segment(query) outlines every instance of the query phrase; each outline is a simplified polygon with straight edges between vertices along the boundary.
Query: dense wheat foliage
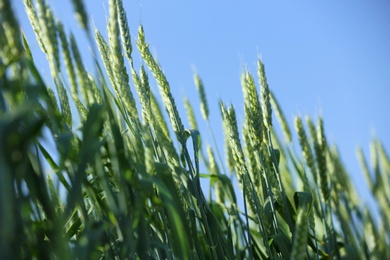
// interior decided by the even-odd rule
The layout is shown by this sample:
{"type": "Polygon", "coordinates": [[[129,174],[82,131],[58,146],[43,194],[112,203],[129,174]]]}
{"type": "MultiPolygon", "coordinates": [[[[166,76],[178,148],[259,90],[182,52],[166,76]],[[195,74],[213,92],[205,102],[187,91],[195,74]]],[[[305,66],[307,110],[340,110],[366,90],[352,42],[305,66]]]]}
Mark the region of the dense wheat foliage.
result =
{"type": "Polygon", "coordinates": [[[11,0],[1,0],[0,8],[0,259],[292,259],[390,259],[390,159],[380,141],[372,141],[370,164],[360,149],[358,155],[372,195],[376,199],[371,211],[357,194],[335,146],[327,144],[323,119],[296,118],[293,132],[267,82],[265,66],[259,58],[257,76],[245,71],[241,77],[245,120],[243,125],[237,125],[236,109],[220,100],[221,123],[225,131],[225,154],[216,144],[201,143],[202,134],[197,129],[198,124],[209,123],[209,109],[203,83],[199,75],[194,75],[194,85],[199,91],[202,122],[196,122],[194,109],[189,100],[185,100],[189,126],[185,125],[167,79],[160,65],[151,54],[144,28],[140,26],[138,32],[130,32],[122,0],[109,0],[109,8],[106,35],[91,26],[82,0],[72,0],[77,19],[97,51],[94,72],[86,70],[81,54],[89,50],[84,46],[79,46],[73,35],[66,32],[45,0],[24,0],[25,9],[41,49],[45,54],[50,67],[52,80],[44,81],[33,59],[29,46],[30,39],[25,38],[12,9],[11,0]],[[136,50],[142,58],[144,66],[136,67],[131,56],[136,50]],[[210,191],[201,186],[202,177],[210,181],[210,191]],[[158,84],[159,94],[151,91],[151,84],[158,84]],[[233,188],[237,180],[239,189],[233,188]]]}

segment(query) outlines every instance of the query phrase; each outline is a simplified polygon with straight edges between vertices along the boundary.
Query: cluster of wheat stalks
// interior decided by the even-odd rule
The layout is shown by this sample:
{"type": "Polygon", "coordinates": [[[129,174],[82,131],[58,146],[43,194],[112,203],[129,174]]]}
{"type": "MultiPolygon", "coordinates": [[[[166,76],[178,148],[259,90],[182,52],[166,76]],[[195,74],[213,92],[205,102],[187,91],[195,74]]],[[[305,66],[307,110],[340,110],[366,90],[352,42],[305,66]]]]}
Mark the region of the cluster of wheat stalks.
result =
{"type": "MultiPolygon", "coordinates": [[[[24,0],[24,5],[39,44],[49,63],[53,81],[44,83],[35,65],[28,43],[20,29],[9,0],[2,0],[0,4],[0,161],[0,259],[44,258],[65,259],[149,259],[355,259],[385,259],[390,257],[390,159],[379,141],[372,141],[372,161],[369,167],[360,149],[358,154],[372,194],[376,200],[373,211],[362,203],[356,192],[335,148],[327,143],[321,118],[315,123],[309,118],[295,118],[295,127],[300,146],[293,144],[291,131],[275,98],[268,87],[263,62],[258,61],[259,92],[253,76],[248,71],[242,74],[242,87],[244,95],[245,122],[241,129],[237,124],[235,108],[219,101],[225,133],[225,167],[219,151],[209,145],[202,147],[192,105],[185,99],[189,125],[185,127],[177,109],[168,81],[148,47],[142,26],[138,29],[137,48],[146,67],[135,68],[132,58],[132,41],[122,0],[109,0],[108,42],[96,28],[93,34],[82,0],[72,0],[77,18],[93,44],[94,37],[102,60],[96,60],[94,76],[85,69],[77,43],[72,34],[67,34],[44,0],[24,0]],[[150,76],[157,82],[164,110],[160,108],[159,101],[150,88],[150,76]],[[272,113],[276,115],[282,130],[283,140],[274,132],[272,113]],[[207,178],[210,182],[209,194],[205,196],[199,178],[207,178]],[[238,180],[240,192],[233,188],[233,180],[238,180]],[[243,202],[237,201],[236,193],[242,193],[243,202]],[[55,141],[53,146],[44,141],[51,138],[55,141]],[[191,140],[191,151],[186,147],[191,140]]],[[[195,83],[200,95],[200,106],[204,121],[209,125],[209,111],[203,84],[199,76],[195,74],[195,83]]]]}

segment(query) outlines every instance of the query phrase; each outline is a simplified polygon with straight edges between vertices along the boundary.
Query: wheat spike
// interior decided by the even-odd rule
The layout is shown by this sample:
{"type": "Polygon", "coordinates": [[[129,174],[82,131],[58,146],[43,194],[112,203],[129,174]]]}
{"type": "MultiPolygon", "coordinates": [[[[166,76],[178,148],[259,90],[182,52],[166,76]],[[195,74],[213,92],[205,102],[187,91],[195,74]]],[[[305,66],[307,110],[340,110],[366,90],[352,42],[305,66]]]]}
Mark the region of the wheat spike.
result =
{"type": "Polygon", "coordinates": [[[72,116],[68,98],[66,90],[62,83],[59,79],[55,79],[55,83],[60,102],[61,109],[64,116],[65,122],[69,128],[70,130],[72,127],[72,116]]]}
{"type": "Polygon", "coordinates": [[[198,126],[195,117],[194,111],[192,106],[188,98],[184,98],[184,106],[187,113],[187,118],[191,129],[198,129],[198,126]]]}
{"type": "Polygon", "coordinates": [[[123,59],[119,37],[118,13],[116,0],[109,0],[109,12],[108,33],[110,52],[109,58],[112,65],[114,79],[116,84],[114,86],[116,93],[117,97],[120,98],[123,104],[130,116],[133,120],[138,121],[138,113],[135,100],[129,86],[129,77],[126,70],[123,59]]]}
{"type": "Polygon", "coordinates": [[[131,36],[128,24],[127,17],[126,13],[123,7],[123,1],[121,0],[117,0],[117,8],[119,25],[123,47],[124,47],[126,57],[127,57],[131,64],[132,64],[132,56],[131,58],[132,51],[131,36]]]}
{"type": "Polygon", "coordinates": [[[77,86],[76,77],[70,52],[68,41],[65,34],[62,23],[58,21],[57,23],[57,27],[61,42],[62,48],[62,52],[64,60],[65,67],[66,69],[71,87],[72,92],[77,93],[77,86]]]}
{"type": "Polygon", "coordinates": [[[290,142],[292,141],[291,132],[290,128],[288,124],[284,114],[277,100],[271,90],[270,93],[270,100],[273,108],[276,114],[276,116],[280,125],[281,125],[285,141],[290,142]]]}
{"type": "Polygon", "coordinates": [[[209,110],[207,100],[203,83],[201,79],[197,73],[194,76],[194,82],[199,94],[200,100],[200,107],[203,118],[207,121],[209,117],[209,110]]]}
{"type": "Polygon", "coordinates": [[[114,74],[110,60],[111,52],[106,42],[98,30],[96,28],[95,33],[95,38],[98,48],[100,54],[105,68],[108,76],[111,83],[115,90],[117,88],[116,85],[114,74]]]}
{"type": "Polygon", "coordinates": [[[83,29],[89,31],[88,20],[86,11],[83,0],[72,0],[72,2],[76,16],[76,18],[83,29]]]}
{"type": "Polygon", "coordinates": [[[327,149],[328,147],[324,131],[323,121],[322,117],[318,119],[317,132],[317,138],[318,148],[314,148],[316,149],[316,154],[318,169],[318,171],[320,179],[321,191],[325,201],[329,198],[330,194],[329,185],[329,179],[326,160],[327,149]]]}
{"type": "MultiPolygon", "coordinates": [[[[10,56],[15,56],[19,55],[22,51],[21,39],[21,35],[19,29],[19,25],[14,15],[11,4],[10,0],[4,0],[0,5],[0,12],[2,19],[1,25],[4,30],[4,32],[7,43],[2,45],[2,48],[9,48],[9,52],[10,56]]],[[[3,57],[6,58],[8,57],[3,57]]]]}
{"type": "Polygon", "coordinates": [[[260,81],[261,87],[261,92],[262,110],[264,115],[263,120],[264,118],[264,125],[270,132],[272,125],[272,110],[270,100],[270,91],[268,85],[264,67],[264,65],[260,59],[258,59],[258,76],[260,81]]]}
{"type": "Polygon", "coordinates": [[[36,36],[38,42],[41,49],[44,53],[47,53],[47,51],[45,47],[44,41],[42,38],[42,31],[40,27],[40,23],[39,22],[37,13],[33,4],[31,0],[24,0],[25,9],[28,17],[30,21],[31,25],[36,36]]]}
{"type": "Polygon", "coordinates": [[[144,31],[142,26],[139,27],[137,45],[142,57],[146,62],[154,77],[157,81],[162,98],[174,131],[178,140],[183,145],[185,141],[184,128],[180,117],[173,97],[171,93],[169,84],[165,76],[160,67],[152,56],[149,49],[148,44],[146,44],[145,39],[144,31]]]}
{"type": "Polygon", "coordinates": [[[248,132],[252,145],[254,149],[259,149],[262,141],[263,129],[263,116],[258,94],[256,88],[254,80],[252,76],[248,71],[242,75],[241,82],[244,95],[244,108],[247,128],[248,132]]]}

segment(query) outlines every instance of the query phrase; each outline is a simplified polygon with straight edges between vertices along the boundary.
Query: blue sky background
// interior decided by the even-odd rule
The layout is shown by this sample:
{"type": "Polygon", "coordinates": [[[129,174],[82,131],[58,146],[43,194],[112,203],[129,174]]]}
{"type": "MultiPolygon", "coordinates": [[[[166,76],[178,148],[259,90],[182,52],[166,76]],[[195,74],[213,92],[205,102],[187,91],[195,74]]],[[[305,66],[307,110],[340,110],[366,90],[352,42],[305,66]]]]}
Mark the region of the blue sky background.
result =
{"type": "MultiPolygon", "coordinates": [[[[236,106],[239,124],[243,123],[243,104],[240,75],[246,68],[256,76],[256,62],[260,55],[264,63],[269,85],[282,107],[292,127],[295,115],[310,115],[315,119],[319,114],[324,117],[328,142],[337,144],[344,163],[361,191],[364,181],[355,153],[356,147],[359,143],[368,155],[369,141],[374,137],[380,138],[388,151],[390,144],[390,25],[390,1],[383,0],[303,1],[146,1],[124,1],[132,36],[136,37],[138,25],[143,24],[151,50],[157,57],[169,81],[183,118],[185,114],[182,104],[183,97],[188,96],[195,107],[200,103],[193,82],[194,69],[199,73],[205,86],[210,108],[210,119],[218,142],[222,148],[221,121],[218,105],[219,98],[236,106]]],[[[75,21],[70,1],[48,1],[55,13],[65,24],[65,28],[74,33],[84,54],[85,62],[93,73],[91,54],[84,34],[75,21]]],[[[50,75],[46,60],[40,49],[24,12],[24,7],[21,0],[13,1],[20,22],[30,42],[36,60],[43,74],[50,75]]],[[[94,0],[85,0],[92,23],[106,36],[106,20],[108,16],[108,1],[94,0]]],[[[206,128],[200,128],[204,142],[211,142],[206,128]]],[[[136,63],[142,60],[136,51],[133,56],[136,63]]],[[[151,80],[152,86],[157,92],[156,82],[151,80]]],[[[199,112],[198,123],[204,125],[199,112]]],[[[44,77],[50,83],[49,76],[44,77]]]]}

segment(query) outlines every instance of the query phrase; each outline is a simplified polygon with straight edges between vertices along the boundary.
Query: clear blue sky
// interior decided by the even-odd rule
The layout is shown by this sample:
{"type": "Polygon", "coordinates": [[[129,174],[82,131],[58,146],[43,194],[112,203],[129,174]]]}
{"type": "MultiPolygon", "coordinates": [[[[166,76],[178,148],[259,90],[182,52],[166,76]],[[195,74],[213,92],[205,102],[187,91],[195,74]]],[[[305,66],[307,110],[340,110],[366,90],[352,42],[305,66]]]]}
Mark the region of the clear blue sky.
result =
{"type": "MultiPolygon", "coordinates": [[[[206,88],[214,131],[222,145],[220,112],[218,106],[218,98],[234,104],[237,110],[239,123],[243,122],[243,105],[240,75],[247,67],[255,76],[257,56],[261,56],[265,65],[269,85],[276,95],[291,125],[295,115],[323,115],[328,141],[337,144],[344,162],[357,183],[364,181],[355,154],[356,145],[361,144],[367,155],[369,142],[372,137],[379,137],[390,150],[390,1],[378,0],[308,1],[124,1],[132,36],[136,36],[138,25],[142,23],[152,50],[157,56],[167,76],[183,118],[185,114],[182,104],[182,98],[187,95],[195,106],[199,101],[193,82],[194,67],[200,75],[206,88]]],[[[49,1],[55,13],[66,25],[66,29],[74,32],[83,49],[87,64],[91,64],[90,53],[84,35],[75,22],[70,1],[49,1]]],[[[43,73],[49,74],[49,69],[29,26],[21,0],[13,2],[23,29],[26,33],[43,73]]],[[[92,23],[105,35],[108,6],[107,1],[97,0],[86,0],[92,23]]],[[[209,141],[207,129],[200,129],[204,140],[209,141]]],[[[134,58],[136,62],[142,60],[136,52],[134,58]]],[[[153,88],[157,90],[155,82],[151,80],[153,88]]],[[[201,123],[200,112],[197,121],[201,123]]]]}

